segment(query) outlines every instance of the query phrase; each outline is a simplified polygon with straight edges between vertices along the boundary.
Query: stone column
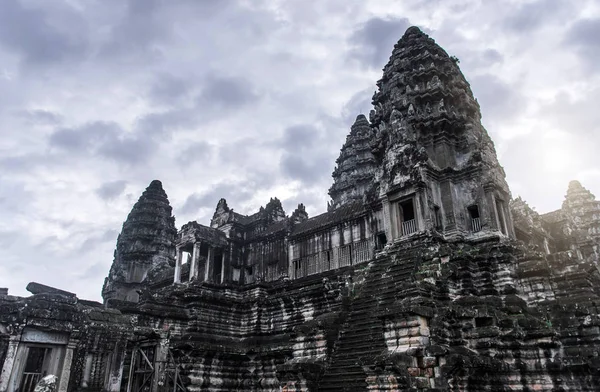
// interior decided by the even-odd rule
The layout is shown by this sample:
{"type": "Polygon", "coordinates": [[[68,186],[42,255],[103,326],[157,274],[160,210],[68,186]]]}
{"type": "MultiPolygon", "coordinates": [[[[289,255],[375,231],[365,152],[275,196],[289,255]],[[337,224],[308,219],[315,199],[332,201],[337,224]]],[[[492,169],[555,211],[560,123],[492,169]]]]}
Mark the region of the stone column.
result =
{"type": "Polygon", "coordinates": [[[174,278],[174,283],[181,283],[181,272],[182,262],[183,252],[182,252],[180,247],[177,247],[176,263],[175,267],[174,278]]]}
{"type": "Polygon", "coordinates": [[[484,186],[484,193],[485,197],[481,202],[479,206],[479,213],[482,220],[485,219],[482,223],[483,229],[487,228],[489,230],[500,230],[499,222],[499,218],[497,214],[494,192],[493,187],[488,186],[484,186]]]}
{"type": "Polygon", "coordinates": [[[9,343],[3,366],[0,375],[0,392],[6,392],[8,389],[13,367],[17,354],[20,338],[20,334],[18,335],[10,336],[9,343]]]}
{"type": "Polygon", "coordinates": [[[225,272],[225,268],[226,264],[225,261],[226,257],[226,253],[224,249],[222,249],[221,254],[221,262],[220,260],[221,266],[221,273],[220,282],[218,282],[222,284],[224,282],[225,272]]]}
{"type": "Polygon", "coordinates": [[[83,388],[87,388],[89,384],[89,380],[91,375],[91,370],[93,358],[93,354],[87,354],[85,364],[81,386],[83,388]]]}
{"type": "Polygon", "coordinates": [[[388,242],[392,242],[395,237],[394,236],[395,231],[392,226],[393,222],[390,215],[391,211],[391,206],[387,196],[382,199],[382,208],[384,227],[386,236],[388,242]]]}
{"type": "Polygon", "coordinates": [[[71,337],[67,345],[66,351],[61,372],[59,383],[57,391],[60,392],[66,392],[68,387],[69,382],[71,373],[71,368],[73,359],[74,351],[79,341],[79,339],[71,337]]]}
{"type": "Polygon", "coordinates": [[[156,348],[156,355],[154,363],[155,370],[154,374],[155,374],[151,391],[155,392],[161,389],[164,389],[164,385],[166,385],[166,372],[167,364],[169,360],[169,340],[164,336],[167,335],[163,333],[159,342],[156,348]]]}
{"type": "Polygon", "coordinates": [[[424,193],[420,190],[417,190],[414,199],[414,207],[416,222],[416,228],[417,232],[422,231],[426,229],[425,212],[424,205],[422,197],[424,193]]]}
{"type": "Polygon", "coordinates": [[[213,269],[213,258],[214,254],[213,247],[209,245],[208,250],[207,258],[205,268],[205,282],[212,281],[212,279],[209,279],[211,273],[213,269]]]}
{"type": "Polygon", "coordinates": [[[197,242],[193,244],[192,260],[191,261],[189,277],[189,281],[194,280],[192,279],[197,279],[198,275],[198,263],[199,251],[200,243],[197,242]]]}
{"type": "Polygon", "coordinates": [[[106,391],[111,392],[119,392],[121,388],[121,384],[124,364],[125,359],[126,341],[124,340],[119,340],[115,345],[111,359],[111,365],[110,363],[108,382],[107,381],[106,391]]]}
{"type": "Polygon", "coordinates": [[[446,180],[440,183],[441,207],[444,212],[445,216],[444,225],[444,231],[447,234],[456,233],[457,231],[455,212],[455,208],[453,194],[453,185],[450,180],[446,180]]]}

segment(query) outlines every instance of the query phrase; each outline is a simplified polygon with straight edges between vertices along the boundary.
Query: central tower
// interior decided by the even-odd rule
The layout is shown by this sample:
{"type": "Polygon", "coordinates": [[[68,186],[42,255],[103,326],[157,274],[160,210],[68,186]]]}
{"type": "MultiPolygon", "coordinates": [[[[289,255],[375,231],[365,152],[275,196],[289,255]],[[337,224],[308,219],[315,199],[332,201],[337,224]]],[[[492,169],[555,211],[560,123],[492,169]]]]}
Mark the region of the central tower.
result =
{"type": "MultiPolygon", "coordinates": [[[[370,113],[370,131],[363,130],[360,134],[371,135],[369,156],[374,157],[374,165],[368,165],[369,175],[365,175],[365,165],[350,168],[338,166],[333,174],[334,184],[330,192],[334,209],[360,196],[367,202],[381,202],[387,238],[396,238],[427,230],[437,231],[449,237],[474,233],[514,235],[508,204],[511,197],[503,169],[498,162],[493,142],[482,125],[479,106],[458,66],[458,60],[451,57],[432,39],[416,27],[411,27],[397,43],[379,81],[372,101],[374,108],[370,113]],[[365,177],[370,178],[367,185],[364,181],[365,177]]],[[[337,164],[348,162],[346,144],[337,164]]],[[[360,118],[361,128],[365,128],[364,120],[360,118]]]]}

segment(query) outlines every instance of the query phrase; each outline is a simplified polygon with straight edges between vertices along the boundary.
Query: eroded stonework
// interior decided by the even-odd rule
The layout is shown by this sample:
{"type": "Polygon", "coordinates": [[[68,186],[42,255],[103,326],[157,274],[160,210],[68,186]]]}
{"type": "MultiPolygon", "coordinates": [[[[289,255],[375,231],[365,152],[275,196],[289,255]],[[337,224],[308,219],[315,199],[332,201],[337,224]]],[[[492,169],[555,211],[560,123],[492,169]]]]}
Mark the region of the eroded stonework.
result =
{"type": "Polygon", "coordinates": [[[221,198],[209,226],[192,221],[175,230],[170,204],[160,182],[153,181],[132,209],[118,238],[114,261],[102,291],[105,304],[82,300],[74,294],[32,282],[27,288],[33,295],[19,299],[0,289],[0,391],[31,392],[42,376],[57,375],[57,391],[147,392],[170,391],[600,391],[600,271],[600,202],[577,181],[570,182],[562,209],[540,216],[521,197],[513,200],[491,140],[481,123],[479,107],[456,61],[419,29],[411,26],[395,46],[376,91],[369,119],[359,114],[341,150],[329,192],[332,200],[326,213],[310,218],[302,203],[288,216],[277,198],[271,199],[253,215],[238,214],[221,198]]]}

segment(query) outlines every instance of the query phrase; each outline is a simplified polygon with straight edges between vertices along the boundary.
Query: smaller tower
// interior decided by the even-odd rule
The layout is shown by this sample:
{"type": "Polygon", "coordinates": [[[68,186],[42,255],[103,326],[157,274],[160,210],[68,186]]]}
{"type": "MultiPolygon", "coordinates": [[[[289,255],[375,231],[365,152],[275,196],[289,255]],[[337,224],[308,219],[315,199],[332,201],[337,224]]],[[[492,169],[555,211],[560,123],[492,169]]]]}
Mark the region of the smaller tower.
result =
{"type": "Polygon", "coordinates": [[[105,303],[110,299],[115,299],[136,302],[140,299],[137,291],[142,287],[142,283],[152,269],[174,265],[175,261],[175,245],[177,232],[171,206],[159,180],[153,180],[135,204],[123,225],[122,230],[117,240],[113,263],[108,276],[105,280],[102,295],[105,303]]]}
{"type": "Polygon", "coordinates": [[[376,169],[376,162],[370,144],[374,136],[374,132],[365,116],[361,113],[356,119],[336,161],[337,165],[332,174],[334,181],[328,193],[332,199],[330,207],[334,209],[349,202],[360,200],[373,188],[373,176],[376,169]]]}
{"type": "Polygon", "coordinates": [[[290,218],[292,224],[297,224],[306,221],[309,217],[307,212],[303,203],[299,203],[298,206],[293,212],[290,218]]]}
{"type": "Polygon", "coordinates": [[[600,251],[600,203],[591,192],[581,185],[580,181],[570,181],[568,189],[562,207],[563,212],[569,219],[574,229],[573,235],[579,248],[584,258],[592,257],[595,261],[599,261],[600,251]]]}

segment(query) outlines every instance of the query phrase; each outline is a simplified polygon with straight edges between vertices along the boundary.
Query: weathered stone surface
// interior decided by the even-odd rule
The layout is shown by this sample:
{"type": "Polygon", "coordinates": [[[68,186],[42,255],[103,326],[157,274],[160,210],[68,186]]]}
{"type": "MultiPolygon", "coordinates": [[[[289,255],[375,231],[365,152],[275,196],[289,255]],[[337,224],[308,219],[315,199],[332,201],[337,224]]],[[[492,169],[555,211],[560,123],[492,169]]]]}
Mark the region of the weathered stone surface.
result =
{"type": "Polygon", "coordinates": [[[396,45],[375,93],[370,121],[359,115],[340,153],[330,194],[333,200],[327,213],[310,218],[302,204],[288,217],[276,197],[252,215],[237,214],[221,198],[209,226],[189,221],[176,234],[167,197],[158,181],[153,181],[130,213],[117,243],[116,257],[103,290],[106,305],[78,299],[74,294],[32,283],[30,298],[0,295],[0,392],[15,390],[26,350],[40,344],[62,352],[55,368],[60,368],[59,391],[214,391],[600,391],[600,274],[599,270],[600,204],[578,181],[571,182],[561,210],[540,216],[521,199],[512,200],[490,138],[480,122],[479,108],[455,60],[416,27],[411,27],[396,45]]]}
{"type": "Polygon", "coordinates": [[[105,281],[102,293],[104,300],[115,299],[137,302],[139,296],[137,292],[141,287],[141,283],[153,269],[163,269],[169,265],[174,265],[175,253],[175,243],[177,232],[171,206],[159,180],[153,180],[136,203],[123,225],[122,230],[118,238],[113,263],[109,275],[105,281]]]}
{"type": "Polygon", "coordinates": [[[73,293],[55,288],[38,283],[34,282],[30,282],[25,289],[33,294],[54,294],[63,295],[69,297],[75,297],[77,294],[73,293]]]}

